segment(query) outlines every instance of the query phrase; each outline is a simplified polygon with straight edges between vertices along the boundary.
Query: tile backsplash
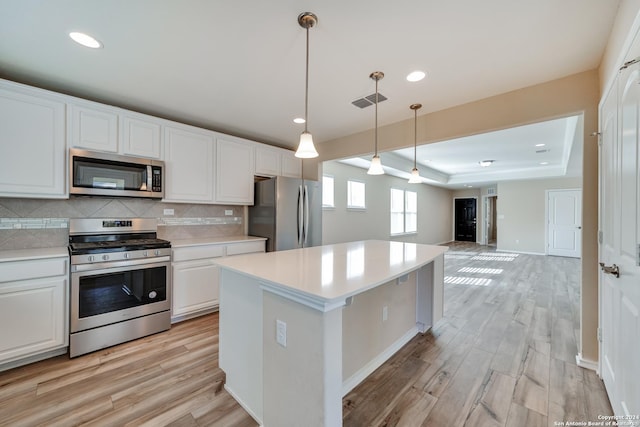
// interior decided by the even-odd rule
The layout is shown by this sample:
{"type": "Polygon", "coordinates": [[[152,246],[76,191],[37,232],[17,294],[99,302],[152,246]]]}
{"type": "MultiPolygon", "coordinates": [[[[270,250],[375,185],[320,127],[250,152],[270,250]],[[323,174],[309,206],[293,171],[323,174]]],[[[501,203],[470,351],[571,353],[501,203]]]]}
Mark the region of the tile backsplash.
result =
{"type": "Polygon", "coordinates": [[[0,198],[0,250],[7,250],[64,246],[68,245],[68,218],[120,218],[149,217],[158,219],[158,237],[170,240],[198,237],[220,237],[244,234],[245,207],[241,206],[165,203],[147,199],[95,197],[73,197],[65,200],[41,199],[0,198]],[[173,215],[168,216],[164,215],[165,209],[173,210],[173,215]]]}

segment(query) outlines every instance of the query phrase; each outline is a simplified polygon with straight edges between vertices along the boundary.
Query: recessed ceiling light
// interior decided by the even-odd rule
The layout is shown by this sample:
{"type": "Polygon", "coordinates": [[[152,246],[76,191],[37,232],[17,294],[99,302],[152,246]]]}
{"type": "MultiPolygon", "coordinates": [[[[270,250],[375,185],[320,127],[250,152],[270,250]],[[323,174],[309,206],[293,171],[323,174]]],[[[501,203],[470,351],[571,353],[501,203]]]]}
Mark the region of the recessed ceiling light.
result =
{"type": "Polygon", "coordinates": [[[550,163],[545,161],[544,162],[540,162],[540,165],[547,165],[550,163]]]}
{"type": "Polygon", "coordinates": [[[409,82],[416,82],[421,80],[425,78],[426,74],[426,73],[422,71],[417,70],[408,74],[406,78],[409,82]]]}
{"type": "Polygon", "coordinates": [[[482,167],[487,167],[491,165],[494,161],[495,160],[482,160],[484,161],[480,161],[479,164],[482,167]]]}
{"type": "Polygon", "coordinates": [[[537,147],[542,147],[546,145],[545,143],[540,143],[538,144],[534,145],[537,147]]]}
{"type": "Polygon", "coordinates": [[[297,117],[299,118],[294,118],[293,121],[294,123],[301,124],[305,123],[305,119],[303,118],[297,117]]]}
{"type": "Polygon", "coordinates": [[[101,48],[102,44],[97,40],[91,36],[84,33],[78,32],[70,32],[69,35],[74,41],[86,47],[97,49],[95,48],[101,48]]]}

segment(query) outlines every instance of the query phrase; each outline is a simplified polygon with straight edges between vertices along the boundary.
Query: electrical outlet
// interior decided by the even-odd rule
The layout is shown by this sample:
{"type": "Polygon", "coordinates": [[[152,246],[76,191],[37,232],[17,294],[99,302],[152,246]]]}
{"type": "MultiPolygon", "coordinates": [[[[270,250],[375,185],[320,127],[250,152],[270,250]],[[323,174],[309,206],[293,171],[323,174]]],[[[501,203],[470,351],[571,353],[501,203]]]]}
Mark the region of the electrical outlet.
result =
{"type": "Polygon", "coordinates": [[[225,210],[225,216],[232,216],[233,214],[233,210],[225,210]]]}
{"type": "Polygon", "coordinates": [[[168,216],[173,216],[174,214],[174,209],[164,209],[163,211],[163,215],[168,216]]]}
{"type": "Polygon", "coordinates": [[[277,343],[286,348],[287,344],[287,333],[286,326],[287,328],[286,322],[276,319],[276,339],[277,343]]]}
{"type": "Polygon", "coordinates": [[[382,313],[382,322],[387,321],[388,317],[388,308],[387,306],[383,306],[382,313]]]}

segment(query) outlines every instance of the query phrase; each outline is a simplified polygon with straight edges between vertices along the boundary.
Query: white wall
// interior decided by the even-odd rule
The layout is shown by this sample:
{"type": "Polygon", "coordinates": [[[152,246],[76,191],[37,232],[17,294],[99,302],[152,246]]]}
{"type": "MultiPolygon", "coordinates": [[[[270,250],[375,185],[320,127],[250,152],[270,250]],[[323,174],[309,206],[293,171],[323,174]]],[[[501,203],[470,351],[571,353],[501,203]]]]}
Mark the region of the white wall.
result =
{"type": "Polygon", "coordinates": [[[498,183],[497,190],[498,197],[497,202],[497,250],[545,254],[545,222],[546,190],[553,189],[573,189],[582,188],[582,178],[547,179],[526,181],[514,181],[498,183]]]}
{"type": "Polygon", "coordinates": [[[375,176],[367,175],[366,170],[333,161],[323,163],[323,174],[334,177],[335,208],[323,210],[323,244],[339,243],[348,241],[372,239],[402,241],[429,244],[443,243],[452,240],[452,220],[453,216],[451,191],[424,184],[408,184],[406,180],[387,175],[375,176]],[[413,235],[391,237],[389,233],[390,229],[390,191],[391,187],[410,190],[418,192],[418,233],[413,235]],[[349,179],[366,182],[366,211],[347,210],[347,183],[349,179]]]}

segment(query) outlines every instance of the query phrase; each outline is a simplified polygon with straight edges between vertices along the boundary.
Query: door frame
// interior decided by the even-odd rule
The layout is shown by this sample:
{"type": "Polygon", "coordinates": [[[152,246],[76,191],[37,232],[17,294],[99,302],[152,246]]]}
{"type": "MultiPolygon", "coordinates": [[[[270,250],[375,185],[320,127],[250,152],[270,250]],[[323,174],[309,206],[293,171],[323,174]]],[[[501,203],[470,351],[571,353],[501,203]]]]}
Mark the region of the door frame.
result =
{"type": "MultiPolygon", "coordinates": [[[[582,198],[582,188],[554,188],[545,190],[545,239],[544,243],[545,247],[545,255],[549,257],[549,195],[551,192],[564,191],[579,191],[581,194],[581,200],[582,198]]],[[[582,200],[579,205],[580,211],[581,218],[583,213],[582,214],[583,205],[582,207],[582,200]]],[[[580,245],[580,256],[576,259],[582,259],[582,245],[580,245]]],[[[582,235],[582,225],[580,225],[580,232],[582,235]]]]}
{"type": "MultiPolygon", "coordinates": [[[[494,198],[497,200],[498,195],[497,194],[486,194],[481,196],[482,202],[482,208],[481,215],[478,216],[482,218],[482,224],[480,236],[479,243],[484,245],[488,245],[489,235],[488,236],[489,229],[488,225],[489,219],[489,208],[489,199],[494,198]]],[[[497,229],[497,220],[493,227],[497,229]]],[[[497,238],[496,240],[496,247],[497,245],[497,238]]],[[[496,210],[497,208],[497,202],[496,203],[496,210]]]]}
{"type": "Polygon", "coordinates": [[[479,210],[478,197],[476,196],[454,196],[452,202],[452,224],[451,237],[452,235],[451,241],[455,241],[456,214],[455,209],[455,203],[457,199],[475,199],[476,203],[476,234],[474,243],[482,243],[478,241],[478,225],[479,217],[482,213],[480,208],[479,210]]]}

